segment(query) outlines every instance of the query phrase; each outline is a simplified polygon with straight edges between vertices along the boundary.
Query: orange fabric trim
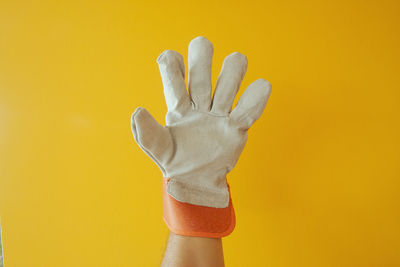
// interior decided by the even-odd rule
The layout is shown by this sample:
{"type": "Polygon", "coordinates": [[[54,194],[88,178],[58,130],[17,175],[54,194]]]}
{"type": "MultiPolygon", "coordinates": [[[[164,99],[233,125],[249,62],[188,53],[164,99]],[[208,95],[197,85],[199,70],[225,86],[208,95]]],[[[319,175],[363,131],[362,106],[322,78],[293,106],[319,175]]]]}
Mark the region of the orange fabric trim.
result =
{"type": "MultiPolygon", "coordinates": [[[[231,198],[230,198],[228,207],[224,208],[217,208],[195,205],[178,201],[167,193],[166,189],[170,178],[163,177],[163,218],[168,227],[173,233],[181,235],[203,237],[218,238],[226,236],[230,234],[234,230],[236,222],[235,217],[235,213],[233,207],[231,198]]],[[[228,184],[229,195],[230,193],[230,188],[228,184]]]]}

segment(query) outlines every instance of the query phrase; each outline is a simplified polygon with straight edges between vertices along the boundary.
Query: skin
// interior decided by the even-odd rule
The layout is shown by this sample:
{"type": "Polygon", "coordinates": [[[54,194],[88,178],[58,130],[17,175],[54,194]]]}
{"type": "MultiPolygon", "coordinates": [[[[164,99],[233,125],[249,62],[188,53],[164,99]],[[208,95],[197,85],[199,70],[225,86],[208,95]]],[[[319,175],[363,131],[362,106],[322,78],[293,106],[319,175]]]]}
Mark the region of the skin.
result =
{"type": "Polygon", "coordinates": [[[178,235],[170,232],[169,238],[161,266],[164,267],[201,267],[205,266],[210,267],[225,267],[224,262],[222,242],[221,238],[212,238],[194,237],[178,235]]]}

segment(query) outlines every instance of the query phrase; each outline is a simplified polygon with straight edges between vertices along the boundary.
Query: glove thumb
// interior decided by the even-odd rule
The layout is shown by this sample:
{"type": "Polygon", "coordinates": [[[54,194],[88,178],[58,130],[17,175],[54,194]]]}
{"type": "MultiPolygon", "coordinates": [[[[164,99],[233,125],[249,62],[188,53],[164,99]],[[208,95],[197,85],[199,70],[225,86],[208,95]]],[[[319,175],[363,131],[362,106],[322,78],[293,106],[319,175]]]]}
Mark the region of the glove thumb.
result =
{"type": "Polygon", "coordinates": [[[131,119],[131,127],[134,139],[142,150],[157,164],[166,177],[166,174],[162,164],[166,163],[170,159],[173,149],[173,144],[171,135],[168,129],[160,125],[146,109],[139,107],[133,112],[131,119]]]}

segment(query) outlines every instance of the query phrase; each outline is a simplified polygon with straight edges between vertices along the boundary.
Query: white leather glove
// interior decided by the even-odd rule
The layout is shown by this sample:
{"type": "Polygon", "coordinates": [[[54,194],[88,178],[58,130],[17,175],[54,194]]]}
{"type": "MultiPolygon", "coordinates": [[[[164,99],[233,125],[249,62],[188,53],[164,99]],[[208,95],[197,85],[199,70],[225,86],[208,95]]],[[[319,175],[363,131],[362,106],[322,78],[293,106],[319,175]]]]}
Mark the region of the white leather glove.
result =
{"type": "Polygon", "coordinates": [[[271,86],[267,80],[259,79],[251,84],[240,98],[235,108],[231,111],[233,102],[247,68],[247,58],[243,54],[235,52],[226,57],[223,63],[222,69],[218,78],[214,95],[211,100],[212,85],[211,78],[211,70],[213,51],[213,45],[204,37],[197,37],[189,43],[189,74],[188,81],[189,95],[186,89],[184,60],[181,54],[172,50],[166,50],[159,56],[157,60],[161,74],[166,102],[168,108],[165,127],[161,126],[144,108],[139,107],[133,114],[131,120],[131,126],[134,138],[143,151],[152,158],[161,170],[164,176],[170,178],[167,188],[167,193],[178,201],[195,205],[218,208],[226,208],[229,203],[229,194],[226,180],[226,176],[234,167],[243,149],[247,139],[247,130],[262,114],[271,91],[271,86]]]}

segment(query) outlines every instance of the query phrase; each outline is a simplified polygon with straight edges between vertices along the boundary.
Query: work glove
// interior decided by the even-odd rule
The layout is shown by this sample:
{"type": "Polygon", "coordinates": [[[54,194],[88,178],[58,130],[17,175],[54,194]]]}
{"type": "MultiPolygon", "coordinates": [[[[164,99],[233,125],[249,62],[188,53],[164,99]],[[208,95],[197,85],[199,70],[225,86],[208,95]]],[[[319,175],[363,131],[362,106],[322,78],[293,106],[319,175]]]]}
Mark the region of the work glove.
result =
{"type": "Polygon", "coordinates": [[[146,109],[139,106],[131,116],[131,126],[134,139],[140,147],[160,168],[164,178],[163,189],[164,219],[171,231],[182,235],[212,237],[226,236],[232,232],[235,225],[235,217],[226,176],[234,167],[246,143],[248,129],[262,114],[271,91],[271,84],[263,79],[256,80],[246,89],[233,110],[232,105],[247,68],[247,57],[237,51],[226,57],[219,75],[213,97],[211,97],[212,91],[211,71],[213,51],[213,45],[204,37],[197,37],[190,42],[188,53],[189,74],[188,79],[189,95],[186,89],[184,60],[181,54],[172,50],[165,50],[157,59],[161,75],[167,107],[166,124],[163,128],[146,109]]]}

